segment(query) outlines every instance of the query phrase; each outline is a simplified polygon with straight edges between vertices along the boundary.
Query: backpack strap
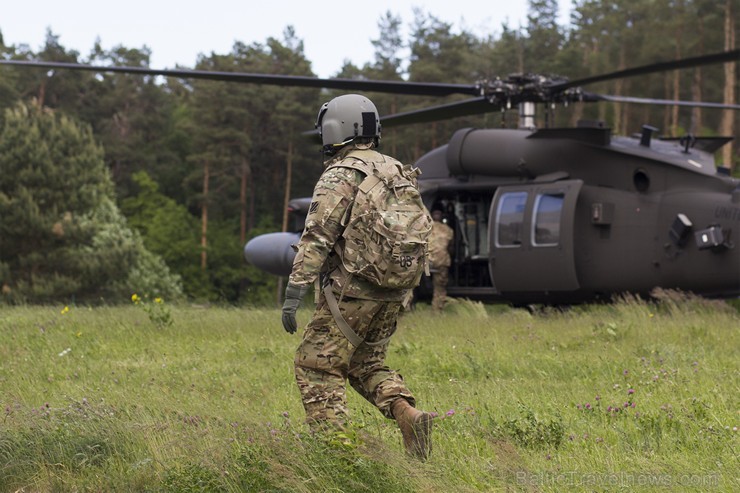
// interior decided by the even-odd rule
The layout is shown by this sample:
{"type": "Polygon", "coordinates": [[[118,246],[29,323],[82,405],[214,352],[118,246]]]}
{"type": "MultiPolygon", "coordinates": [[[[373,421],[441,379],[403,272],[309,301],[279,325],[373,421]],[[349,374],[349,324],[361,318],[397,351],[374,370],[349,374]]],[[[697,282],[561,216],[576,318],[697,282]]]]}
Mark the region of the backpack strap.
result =
{"type": "Polygon", "coordinates": [[[349,325],[341,314],[338,303],[332,290],[331,283],[327,283],[323,288],[323,292],[332,315],[336,323],[340,330],[353,346],[358,347],[364,343],[370,346],[378,346],[386,343],[390,340],[390,336],[379,341],[373,342],[367,342],[356,333],[349,325]]]}
{"type": "MultiPolygon", "coordinates": [[[[394,177],[399,176],[403,177],[412,182],[416,186],[415,179],[420,172],[417,167],[409,171],[404,169],[404,166],[398,161],[375,150],[369,149],[354,149],[347,154],[343,159],[329,166],[332,167],[343,167],[357,170],[361,172],[366,176],[366,180],[372,177],[379,178],[384,181],[392,181],[394,177]]],[[[372,188],[370,184],[366,184],[363,191],[367,191],[372,188]]],[[[378,184],[376,180],[374,184],[378,184]]]]}
{"type": "Polygon", "coordinates": [[[353,169],[360,171],[366,176],[371,176],[373,173],[374,164],[382,155],[376,151],[356,149],[351,151],[340,160],[339,160],[328,167],[341,167],[353,169]]]}
{"type": "MultiPolygon", "coordinates": [[[[357,149],[351,151],[341,160],[330,165],[329,168],[344,168],[356,170],[362,173],[364,177],[359,187],[365,194],[379,182],[374,172],[373,158],[380,154],[374,151],[357,149]],[[349,157],[354,159],[347,163],[349,157]],[[373,179],[369,182],[366,181],[371,178],[373,179]]],[[[351,206],[340,220],[342,225],[346,225],[350,215],[351,206]]]]}

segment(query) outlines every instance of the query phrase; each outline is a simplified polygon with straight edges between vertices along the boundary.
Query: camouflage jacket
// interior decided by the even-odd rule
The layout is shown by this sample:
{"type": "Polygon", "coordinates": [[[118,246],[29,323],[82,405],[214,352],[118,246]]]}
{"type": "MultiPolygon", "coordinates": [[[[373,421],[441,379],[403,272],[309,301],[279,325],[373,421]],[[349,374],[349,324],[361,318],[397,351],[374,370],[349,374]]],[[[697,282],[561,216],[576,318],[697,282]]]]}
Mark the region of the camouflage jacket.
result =
{"type": "Polygon", "coordinates": [[[398,290],[381,288],[364,279],[351,275],[342,267],[335,250],[335,245],[342,247],[343,240],[341,236],[344,229],[343,220],[349,216],[348,212],[353,203],[358,187],[365,177],[359,170],[336,165],[343,160],[354,160],[346,155],[353,150],[354,146],[348,146],[331,159],[325,163],[326,169],[315,186],[303,233],[298,244],[298,249],[289,280],[294,285],[308,285],[314,283],[320,274],[328,274],[332,282],[333,289],[338,295],[362,299],[389,301],[401,301],[410,290],[398,290]]]}
{"type": "Polygon", "coordinates": [[[451,263],[449,247],[454,234],[452,228],[442,222],[434,221],[429,241],[429,256],[433,270],[442,267],[449,267],[451,263]]]}

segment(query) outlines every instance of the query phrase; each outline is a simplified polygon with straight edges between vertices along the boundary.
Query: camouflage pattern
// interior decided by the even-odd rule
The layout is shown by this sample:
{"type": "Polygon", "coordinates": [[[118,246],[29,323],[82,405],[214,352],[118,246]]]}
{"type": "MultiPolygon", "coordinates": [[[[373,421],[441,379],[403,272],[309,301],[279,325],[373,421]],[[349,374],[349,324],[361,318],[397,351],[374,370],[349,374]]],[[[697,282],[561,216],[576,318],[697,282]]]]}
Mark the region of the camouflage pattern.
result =
{"type": "MultiPolygon", "coordinates": [[[[347,379],[355,390],[367,400],[378,408],[383,415],[392,420],[391,403],[401,396],[414,405],[415,399],[406,386],[401,375],[387,367],[385,363],[388,341],[379,345],[370,346],[364,342],[355,348],[339,329],[322,294],[312,319],[305,330],[303,339],[295,354],[295,373],[309,425],[313,428],[320,428],[328,424],[341,427],[346,423],[348,412],[346,402],[345,383],[347,379]]],[[[340,310],[344,318],[353,330],[367,342],[381,341],[389,337],[396,331],[398,314],[401,306],[399,302],[372,301],[344,298],[340,303],[340,310]]]]}
{"type": "Polygon", "coordinates": [[[393,289],[409,289],[418,286],[421,276],[427,269],[427,244],[433,221],[421,198],[416,181],[419,170],[406,167],[396,160],[370,149],[366,150],[352,150],[345,159],[333,165],[358,169],[367,176],[359,186],[342,237],[343,243],[340,255],[343,267],[355,276],[369,280],[375,285],[393,289]]]}
{"type": "Polygon", "coordinates": [[[451,259],[449,251],[449,246],[454,234],[452,228],[440,221],[434,221],[431,233],[429,239],[429,256],[433,269],[444,267],[449,267],[451,264],[451,259]]]}
{"type": "MultiPolygon", "coordinates": [[[[290,278],[290,283],[304,286],[315,282],[321,274],[326,274],[338,301],[339,309],[347,323],[358,336],[369,342],[382,341],[394,333],[402,301],[412,290],[381,288],[356,275],[351,275],[343,265],[336,252],[344,247],[343,233],[359,186],[366,176],[359,168],[362,161],[347,155],[358,149],[368,150],[371,145],[348,145],[326,164],[326,169],[316,185],[290,278]]],[[[315,313],[295,354],[295,374],[309,424],[316,430],[329,426],[343,426],[347,419],[346,381],[367,400],[372,403],[388,418],[392,418],[391,403],[401,396],[413,404],[415,400],[405,385],[401,375],[389,369],[384,362],[389,341],[370,346],[364,342],[355,348],[339,329],[322,293],[320,289],[315,313]]]]}
{"type": "Polygon", "coordinates": [[[449,247],[454,235],[453,229],[440,221],[434,221],[432,230],[429,241],[429,254],[432,267],[432,277],[433,289],[432,308],[435,310],[442,310],[445,304],[447,293],[446,288],[449,277],[449,268],[451,261],[449,247]]]}
{"type": "Polygon", "coordinates": [[[432,308],[435,310],[442,310],[445,304],[447,295],[446,287],[447,287],[449,276],[448,268],[444,267],[436,271],[432,272],[433,295],[432,302],[432,308]]]}
{"type": "Polygon", "coordinates": [[[289,281],[297,285],[308,285],[313,283],[322,272],[329,272],[334,290],[340,298],[346,296],[362,299],[398,301],[403,299],[410,290],[381,288],[358,276],[351,275],[341,264],[335,253],[334,246],[338,243],[340,250],[345,245],[342,237],[350,207],[365,176],[358,168],[363,163],[346,155],[359,146],[348,146],[326,163],[327,168],[315,186],[312,200],[306,220],[305,228],[300,240],[289,281]]]}

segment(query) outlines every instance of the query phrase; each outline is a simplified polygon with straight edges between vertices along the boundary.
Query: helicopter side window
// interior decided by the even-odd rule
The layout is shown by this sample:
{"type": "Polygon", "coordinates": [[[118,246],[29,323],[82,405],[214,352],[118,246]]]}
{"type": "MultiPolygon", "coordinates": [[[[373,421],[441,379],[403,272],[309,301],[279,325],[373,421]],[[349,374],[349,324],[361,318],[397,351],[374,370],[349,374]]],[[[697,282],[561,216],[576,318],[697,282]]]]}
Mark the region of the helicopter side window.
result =
{"type": "Polygon", "coordinates": [[[499,202],[496,219],[496,245],[499,247],[519,247],[522,243],[522,234],[525,208],[528,196],[527,192],[509,192],[503,194],[499,202]]]}
{"type": "Polygon", "coordinates": [[[563,193],[548,193],[546,194],[538,194],[535,201],[534,210],[534,221],[532,225],[533,231],[532,237],[534,246],[555,246],[559,243],[560,235],[560,219],[565,197],[563,193]]]}

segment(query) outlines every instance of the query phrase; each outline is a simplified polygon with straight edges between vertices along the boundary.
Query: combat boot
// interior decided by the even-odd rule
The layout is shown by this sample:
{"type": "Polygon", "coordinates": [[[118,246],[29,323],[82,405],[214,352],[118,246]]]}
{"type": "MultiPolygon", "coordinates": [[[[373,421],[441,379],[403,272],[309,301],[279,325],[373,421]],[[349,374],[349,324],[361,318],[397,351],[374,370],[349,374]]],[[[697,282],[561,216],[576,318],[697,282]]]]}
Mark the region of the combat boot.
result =
{"type": "Polygon", "coordinates": [[[433,422],[433,418],[432,414],[421,411],[411,406],[407,400],[403,398],[398,398],[393,403],[391,407],[391,411],[399,427],[402,434],[405,449],[408,454],[423,461],[429,457],[432,447],[431,435],[433,422]]]}

